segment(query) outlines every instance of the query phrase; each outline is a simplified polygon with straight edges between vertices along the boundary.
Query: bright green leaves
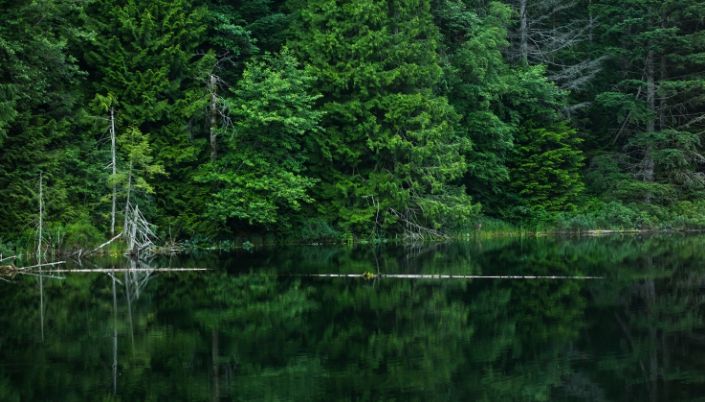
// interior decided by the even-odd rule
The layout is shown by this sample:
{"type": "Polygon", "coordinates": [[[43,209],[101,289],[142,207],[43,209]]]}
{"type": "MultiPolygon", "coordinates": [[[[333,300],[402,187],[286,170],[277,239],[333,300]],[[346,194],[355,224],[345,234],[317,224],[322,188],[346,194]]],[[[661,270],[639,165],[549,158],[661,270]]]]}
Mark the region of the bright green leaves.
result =
{"type": "Polygon", "coordinates": [[[251,225],[262,224],[286,224],[292,211],[299,211],[303,204],[311,202],[310,189],[316,181],[308,177],[305,165],[316,135],[320,135],[319,123],[322,113],[313,109],[314,103],[320,96],[312,94],[313,77],[300,66],[289,50],[285,49],[278,55],[268,55],[247,64],[241,81],[234,91],[233,97],[227,100],[228,111],[234,126],[224,131],[227,149],[222,157],[208,166],[200,180],[214,184],[218,190],[208,208],[208,215],[219,221],[237,220],[251,225]]]}
{"type": "Polygon", "coordinates": [[[319,211],[338,223],[343,229],[356,233],[376,233],[377,229],[425,236],[425,230],[435,230],[466,220],[477,209],[460,188],[452,185],[467,169],[463,154],[470,142],[456,133],[458,117],[445,98],[437,95],[434,90],[440,79],[441,69],[437,52],[439,34],[433,23],[428,1],[410,0],[382,2],[368,1],[336,2],[329,0],[309,0],[297,16],[295,50],[310,64],[324,95],[322,107],[327,113],[323,123],[325,130],[325,143],[312,168],[321,179],[319,211]]]}

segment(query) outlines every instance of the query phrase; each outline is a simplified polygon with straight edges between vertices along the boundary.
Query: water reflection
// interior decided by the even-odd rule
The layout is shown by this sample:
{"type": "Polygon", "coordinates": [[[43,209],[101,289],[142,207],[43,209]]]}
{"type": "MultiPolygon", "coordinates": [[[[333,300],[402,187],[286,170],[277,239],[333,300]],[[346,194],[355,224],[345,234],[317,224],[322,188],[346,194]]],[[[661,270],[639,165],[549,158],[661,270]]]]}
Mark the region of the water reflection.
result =
{"type": "Polygon", "coordinates": [[[4,309],[0,311],[0,400],[101,400],[122,401],[155,400],[213,401],[218,400],[412,400],[427,401],[470,400],[505,401],[696,400],[705,390],[703,315],[705,276],[705,237],[633,237],[579,240],[517,240],[408,247],[302,247],[228,255],[206,254],[168,261],[154,261],[140,267],[179,266],[209,266],[214,271],[166,273],[148,269],[110,274],[66,274],[63,280],[45,279],[40,292],[34,277],[0,284],[4,309]],[[601,281],[542,280],[452,281],[300,277],[304,274],[361,272],[413,274],[605,276],[601,281]]]}

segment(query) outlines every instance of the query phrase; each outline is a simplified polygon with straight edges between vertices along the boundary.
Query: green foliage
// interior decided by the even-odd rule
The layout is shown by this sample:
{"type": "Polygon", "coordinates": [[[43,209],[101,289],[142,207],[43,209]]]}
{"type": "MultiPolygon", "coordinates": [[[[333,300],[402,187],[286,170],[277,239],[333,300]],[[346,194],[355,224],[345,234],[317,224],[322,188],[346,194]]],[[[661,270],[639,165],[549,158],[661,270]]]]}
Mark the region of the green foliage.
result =
{"type": "Polygon", "coordinates": [[[501,191],[501,186],[509,180],[507,159],[513,148],[514,129],[510,121],[502,116],[502,99],[511,89],[510,80],[513,73],[505,61],[502,52],[508,45],[506,26],[510,12],[507,6],[497,3],[490,3],[485,16],[481,17],[461,1],[443,0],[434,9],[435,18],[443,35],[443,49],[449,56],[444,66],[445,70],[443,85],[452,104],[461,116],[457,128],[463,137],[469,138],[474,145],[465,152],[467,163],[465,182],[469,193],[475,196],[484,203],[490,203],[495,195],[501,191]]]}
{"type": "Polygon", "coordinates": [[[313,109],[314,102],[321,96],[312,94],[313,76],[301,67],[289,50],[284,49],[279,55],[268,55],[247,64],[242,79],[227,104],[230,117],[234,122],[232,128],[225,130],[227,148],[224,155],[208,167],[201,180],[214,184],[217,190],[209,204],[209,216],[215,220],[226,221],[231,219],[248,224],[286,224],[290,212],[300,210],[302,205],[314,201],[309,193],[316,180],[307,176],[306,163],[314,142],[313,138],[320,133],[319,123],[322,113],[313,109]]]}
{"type": "Polygon", "coordinates": [[[76,212],[73,206],[80,198],[69,193],[72,186],[85,185],[88,191],[95,186],[85,181],[85,172],[74,167],[75,161],[85,156],[84,151],[91,149],[91,138],[78,131],[71,118],[80,112],[81,95],[79,88],[82,78],[76,59],[70,52],[70,46],[85,34],[83,22],[80,15],[81,5],[70,2],[54,1],[26,2],[1,1],[0,7],[3,11],[3,21],[0,25],[0,157],[0,198],[3,206],[0,210],[0,234],[13,238],[36,222],[38,201],[36,196],[40,171],[45,175],[47,187],[47,220],[62,220],[76,212]]]}
{"type": "Polygon", "coordinates": [[[89,225],[107,234],[114,184],[122,205],[129,187],[134,201],[161,232],[177,238],[211,238],[233,243],[231,236],[283,235],[308,241],[373,240],[398,237],[428,238],[466,229],[482,219],[506,219],[511,224],[547,226],[556,223],[579,227],[608,225],[609,205],[615,206],[615,225],[662,227],[699,226],[701,212],[684,210],[684,204],[697,208],[705,190],[705,159],[703,147],[705,92],[705,13],[698,1],[615,0],[571,2],[560,6],[553,0],[529,1],[524,15],[519,1],[431,0],[218,0],[0,1],[4,16],[0,29],[0,198],[0,236],[9,243],[33,231],[38,219],[38,176],[43,175],[47,226],[84,232],[89,225]],[[112,174],[108,129],[115,116],[117,173],[112,174]],[[528,54],[522,54],[522,23],[527,24],[528,54]]]}
{"type": "Polygon", "coordinates": [[[574,210],[580,199],[584,186],[580,172],[583,161],[582,152],[577,148],[581,140],[576,136],[576,131],[565,124],[560,124],[552,128],[530,129],[518,136],[516,155],[514,159],[516,164],[511,166],[512,181],[511,186],[518,199],[517,215],[527,217],[544,216],[548,213],[574,210]]]}
{"type": "Polygon", "coordinates": [[[65,236],[61,244],[57,244],[56,247],[61,250],[68,251],[80,249],[89,249],[96,246],[102,242],[104,238],[102,231],[101,231],[93,225],[89,216],[84,215],[78,217],[72,222],[66,225],[63,229],[65,236]]]}
{"type": "MultiPolygon", "coordinates": [[[[150,0],[146,1],[104,2],[96,3],[88,10],[97,35],[85,53],[86,60],[95,67],[91,78],[97,93],[112,96],[119,131],[131,138],[141,137],[133,142],[133,152],[142,153],[148,147],[152,149],[155,164],[162,166],[168,174],[157,181],[149,181],[144,177],[143,187],[148,190],[153,187],[161,216],[160,223],[168,223],[177,218],[185,226],[189,226],[195,212],[202,200],[200,188],[193,181],[194,167],[201,158],[203,143],[189,127],[195,116],[194,105],[202,104],[200,79],[205,77],[206,66],[213,64],[208,57],[195,59],[194,55],[202,42],[205,31],[205,9],[195,7],[185,0],[177,1],[150,0]],[[145,140],[139,133],[148,133],[149,145],[145,140]]],[[[147,205],[142,205],[142,210],[150,210],[147,205]]]]}
{"type": "Polygon", "coordinates": [[[320,151],[314,161],[314,173],[322,179],[317,191],[321,196],[318,210],[325,216],[338,221],[341,227],[359,233],[375,233],[379,228],[395,232],[416,230],[420,228],[438,229],[452,222],[463,221],[478,210],[453,182],[463,175],[466,167],[463,155],[471,143],[456,131],[458,116],[446,98],[433,93],[442,72],[437,54],[438,33],[432,21],[429,2],[413,0],[384,3],[368,1],[354,2],[341,5],[329,0],[310,0],[300,9],[295,27],[296,39],[293,45],[302,58],[308,61],[324,96],[321,108],[327,113],[323,123],[326,134],[319,142],[320,151]]]}

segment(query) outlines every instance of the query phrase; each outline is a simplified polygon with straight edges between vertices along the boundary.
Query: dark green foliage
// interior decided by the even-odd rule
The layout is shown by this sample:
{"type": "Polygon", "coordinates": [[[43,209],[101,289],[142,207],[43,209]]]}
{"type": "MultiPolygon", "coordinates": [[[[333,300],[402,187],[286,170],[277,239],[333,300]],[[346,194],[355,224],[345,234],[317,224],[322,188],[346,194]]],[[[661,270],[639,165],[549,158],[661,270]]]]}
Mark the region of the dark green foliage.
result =
{"type": "Polygon", "coordinates": [[[597,86],[594,105],[590,123],[593,128],[594,141],[609,145],[619,163],[619,170],[631,176],[631,180],[623,181],[624,185],[614,189],[609,194],[625,200],[638,200],[664,204],[701,195],[705,184],[702,168],[703,160],[701,142],[703,121],[700,117],[705,106],[703,89],[705,60],[702,56],[705,11],[699,2],[631,0],[627,1],[606,1],[595,4],[593,10],[603,21],[599,29],[600,51],[610,56],[606,71],[602,75],[602,85],[597,86]]]}
{"type": "Polygon", "coordinates": [[[529,129],[518,136],[516,143],[517,147],[514,162],[510,169],[512,175],[511,186],[517,197],[517,214],[526,217],[545,217],[552,213],[574,210],[580,200],[580,196],[584,188],[580,171],[583,161],[582,152],[578,150],[579,140],[576,136],[576,131],[565,124],[561,124],[548,128],[529,129]]]}
{"type": "Polygon", "coordinates": [[[73,119],[81,113],[81,90],[82,74],[79,70],[75,57],[71,55],[71,45],[87,34],[81,16],[81,6],[72,2],[52,1],[30,2],[1,1],[0,6],[3,15],[0,30],[0,204],[0,237],[18,238],[19,234],[36,223],[38,207],[37,193],[40,171],[44,174],[46,189],[47,220],[70,221],[77,218],[78,212],[95,201],[88,195],[101,185],[90,177],[97,169],[83,164],[95,151],[95,140],[78,129],[73,119]]]}
{"type": "Polygon", "coordinates": [[[567,222],[568,227],[610,226],[608,216],[626,226],[699,226],[703,220],[699,200],[705,193],[705,161],[702,138],[705,127],[705,9],[698,0],[508,1],[442,0],[216,0],[0,1],[0,202],[0,237],[5,242],[31,238],[38,216],[38,173],[45,178],[46,222],[56,240],[64,230],[79,232],[74,239],[96,238],[94,229],[108,235],[114,185],[120,215],[128,194],[164,236],[187,238],[273,233],[312,241],[407,236],[415,239],[441,236],[485,218],[542,223],[567,222]],[[116,174],[112,175],[109,134],[111,110],[115,117],[117,143],[116,174]]]}
{"type": "MultiPolygon", "coordinates": [[[[98,3],[90,10],[97,34],[92,44],[93,48],[86,53],[86,61],[97,68],[91,78],[97,92],[113,97],[119,132],[141,132],[148,138],[156,163],[164,167],[166,175],[148,184],[153,188],[162,226],[185,227],[187,231],[195,225],[203,196],[202,191],[193,181],[194,168],[201,159],[204,147],[198,128],[199,106],[205,108],[206,99],[205,88],[207,67],[212,63],[208,58],[196,58],[196,52],[204,38],[205,9],[197,8],[185,1],[119,1],[98,3]]],[[[143,205],[142,210],[148,210],[148,205],[143,205]]]]}
{"type": "Polygon", "coordinates": [[[466,151],[467,170],[465,183],[468,191],[484,203],[490,202],[501,190],[501,186],[509,180],[507,158],[513,147],[513,123],[502,116],[502,98],[510,92],[512,71],[505,61],[502,52],[508,44],[505,26],[508,22],[510,9],[500,3],[491,3],[484,18],[479,16],[461,1],[443,0],[434,9],[435,16],[444,38],[444,51],[448,53],[443,84],[454,107],[461,116],[457,129],[466,137],[472,140],[473,146],[466,151]]]}

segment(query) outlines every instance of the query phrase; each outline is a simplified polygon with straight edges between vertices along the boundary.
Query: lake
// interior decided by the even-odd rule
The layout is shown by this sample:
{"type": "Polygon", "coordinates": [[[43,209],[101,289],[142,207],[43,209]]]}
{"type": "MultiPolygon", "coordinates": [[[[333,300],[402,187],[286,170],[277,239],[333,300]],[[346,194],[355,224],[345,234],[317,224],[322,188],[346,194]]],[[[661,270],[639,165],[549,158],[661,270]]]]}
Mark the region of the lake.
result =
{"type": "MultiPolygon", "coordinates": [[[[170,272],[62,273],[61,278],[22,276],[10,283],[0,282],[0,401],[591,401],[672,401],[703,400],[705,393],[705,236],[616,237],[569,239],[546,238],[489,240],[417,245],[303,246],[230,253],[199,253],[186,256],[156,258],[140,267],[204,267],[206,272],[170,272]],[[379,274],[562,276],[558,279],[428,279],[383,277],[379,274]],[[365,274],[365,278],[317,277],[313,274],[365,274]]],[[[98,260],[82,262],[86,268],[126,267],[125,261],[98,260]]]]}

